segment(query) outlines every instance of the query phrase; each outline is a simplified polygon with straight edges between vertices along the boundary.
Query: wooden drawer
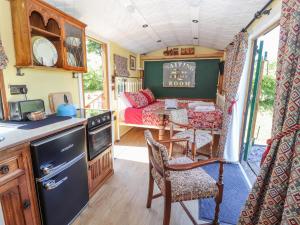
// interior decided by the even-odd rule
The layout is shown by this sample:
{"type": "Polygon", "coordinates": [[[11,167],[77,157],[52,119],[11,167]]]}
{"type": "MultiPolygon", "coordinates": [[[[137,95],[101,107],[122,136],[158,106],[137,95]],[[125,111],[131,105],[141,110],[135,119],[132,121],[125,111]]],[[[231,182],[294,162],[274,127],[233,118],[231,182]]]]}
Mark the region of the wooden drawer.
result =
{"type": "Polygon", "coordinates": [[[22,169],[23,165],[22,167],[21,155],[16,155],[6,160],[0,161],[0,179],[11,174],[19,169],[22,169]]]}

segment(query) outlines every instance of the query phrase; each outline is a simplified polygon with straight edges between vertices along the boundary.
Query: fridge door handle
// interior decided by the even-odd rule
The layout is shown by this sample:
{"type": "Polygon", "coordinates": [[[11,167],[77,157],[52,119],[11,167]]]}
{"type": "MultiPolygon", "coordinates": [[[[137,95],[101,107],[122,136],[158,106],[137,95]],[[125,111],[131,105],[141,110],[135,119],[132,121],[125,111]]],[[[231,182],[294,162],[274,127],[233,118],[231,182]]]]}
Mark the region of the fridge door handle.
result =
{"type": "Polygon", "coordinates": [[[49,163],[45,165],[42,165],[40,168],[45,176],[46,175],[47,175],[53,172],[54,171],[55,171],[62,167],[67,163],[65,162],[59,165],[54,167],[53,164],[49,163]]]}
{"type": "Polygon", "coordinates": [[[54,180],[50,180],[46,181],[43,185],[46,190],[52,190],[58,187],[59,186],[69,178],[67,177],[65,177],[63,178],[57,182],[54,180]]]}

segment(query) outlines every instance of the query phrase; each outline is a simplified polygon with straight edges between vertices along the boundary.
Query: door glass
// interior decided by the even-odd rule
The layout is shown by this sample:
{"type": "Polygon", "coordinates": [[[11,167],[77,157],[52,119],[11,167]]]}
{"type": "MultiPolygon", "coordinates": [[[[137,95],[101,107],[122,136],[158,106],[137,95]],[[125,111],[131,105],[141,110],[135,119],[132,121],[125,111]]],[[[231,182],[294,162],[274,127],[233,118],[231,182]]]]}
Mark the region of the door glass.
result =
{"type": "Polygon", "coordinates": [[[65,44],[67,55],[67,63],[69,66],[76,67],[82,67],[84,66],[83,55],[83,50],[82,39],[83,31],[80,29],[70,24],[66,23],[65,24],[65,44]]]}
{"type": "Polygon", "coordinates": [[[87,68],[88,72],[83,75],[83,90],[84,94],[85,108],[97,109],[101,109],[105,108],[104,105],[104,67],[103,58],[104,51],[101,43],[95,41],[88,38],[86,43],[87,49],[87,68]]]}

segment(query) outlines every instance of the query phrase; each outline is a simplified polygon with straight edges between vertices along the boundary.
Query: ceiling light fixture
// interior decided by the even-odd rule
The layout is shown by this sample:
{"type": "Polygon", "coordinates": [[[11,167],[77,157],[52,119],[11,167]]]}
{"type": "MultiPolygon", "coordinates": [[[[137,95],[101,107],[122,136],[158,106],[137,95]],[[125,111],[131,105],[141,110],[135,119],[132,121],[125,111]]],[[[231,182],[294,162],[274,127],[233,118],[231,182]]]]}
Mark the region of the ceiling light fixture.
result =
{"type": "Polygon", "coordinates": [[[147,28],[148,26],[148,24],[143,24],[142,26],[143,28],[147,28]]]}
{"type": "Polygon", "coordinates": [[[194,23],[198,23],[199,21],[195,19],[191,21],[194,23]]]}

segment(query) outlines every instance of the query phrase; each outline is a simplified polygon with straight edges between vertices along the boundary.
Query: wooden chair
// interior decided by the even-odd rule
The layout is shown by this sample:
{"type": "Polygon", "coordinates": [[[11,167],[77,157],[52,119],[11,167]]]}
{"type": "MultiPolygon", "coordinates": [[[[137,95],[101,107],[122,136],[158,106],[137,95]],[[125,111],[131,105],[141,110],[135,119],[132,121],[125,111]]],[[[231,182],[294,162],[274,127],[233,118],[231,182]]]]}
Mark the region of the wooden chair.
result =
{"type": "Polygon", "coordinates": [[[164,214],[163,225],[169,225],[171,213],[171,204],[175,202],[179,202],[194,225],[198,224],[183,202],[185,201],[208,198],[215,198],[216,205],[214,219],[212,222],[206,224],[219,224],[218,222],[220,205],[222,201],[223,189],[223,161],[220,159],[211,159],[195,162],[187,157],[182,157],[172,160],[169,159],[167,147],[161,143],[165,143],[183,141],[182,139],[177,139],[167,140],[159,142],[154,140],[150,131],[146,129],[145,134],[145,138],[147,142],[149,157],[149,184],[147,204],[147,208],[151,208],[152,199],[164,196],[164,214]],[[218,181],[217,182],[199,167],[217,162],[220,164],[218,181]],[[154,181],[158,186],[161,192],[161,193],[153,195],[154,181]]]}
{"type": "MultiPolygon", "coordinates": [[[[189,142],[186,146],[186,142],[180,142],[176,143],[184,147],[188,150],[190,149],[192,153],[192,159],[195,160],[196,155],[202,155],[207,157],[210,158],[212,157],[213,143],[213,127],[210,131],[210,133],[207,133],[207,131],[200,130],[194,127],[193,125],[189,123],[188,113],[186,109],[181,109],[177,110],[172,110],[170,113],[170,117],[169,121],[170,125],[170,139],[187,138],[189,139],[189,142]],[[206,145],[209,145],[209,150],[210,150],[209,154],[200,152],[199,150],[206,145]],[[181,131],[180,131],[176,133],[174,132],[175,128],[180,128],[185,130],[181,131]]],[[[170,143],[170,152],[169,154],[171,155],[173,151],[173,143],[170,143]]]]}

